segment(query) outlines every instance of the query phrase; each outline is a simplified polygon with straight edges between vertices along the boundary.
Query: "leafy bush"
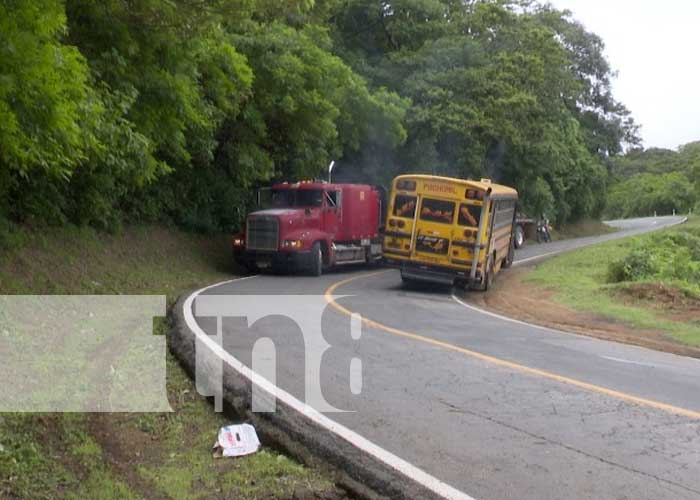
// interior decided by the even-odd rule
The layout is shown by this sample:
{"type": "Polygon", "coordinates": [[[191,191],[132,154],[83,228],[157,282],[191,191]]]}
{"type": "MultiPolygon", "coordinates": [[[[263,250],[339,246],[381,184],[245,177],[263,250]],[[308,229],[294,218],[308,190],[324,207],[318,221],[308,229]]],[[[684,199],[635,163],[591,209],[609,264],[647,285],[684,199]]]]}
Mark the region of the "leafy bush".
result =
{"type": "Polygon", "coordinates": [[[655,262],[653,253],[644,248],[635,248],[627,255],[624,258],[611,262],[608,269],[608,282],[615,283],[629,281],[634,281],[650,277],[654,275],[658,272],[658,267],[655,262]]]}
{"type": "Polygon", "coordinates": [[[643,237],[636,240],[634,245],[626,256],[609,264],[607,272],[607,282],[612,283],[653,280],[663,282],[676,282],[685,288],[700,292],[700,227],[695,226],[679,229],[643,237]]]}

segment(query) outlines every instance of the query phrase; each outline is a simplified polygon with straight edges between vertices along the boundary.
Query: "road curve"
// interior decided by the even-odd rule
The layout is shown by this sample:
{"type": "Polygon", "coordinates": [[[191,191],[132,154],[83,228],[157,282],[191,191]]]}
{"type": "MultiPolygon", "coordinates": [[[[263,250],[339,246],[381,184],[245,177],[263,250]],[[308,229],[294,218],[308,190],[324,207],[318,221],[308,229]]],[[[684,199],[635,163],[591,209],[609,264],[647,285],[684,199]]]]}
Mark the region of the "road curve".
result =
{"type": "MultiPolygon", "coordinates": [[[[479,499],[638,498],[662,499],[700,498],[700,360],[550,330],[486,314],[457,301],[449,289],[432,287],[405,289],[396,271],[356,269],[326,274],[320,278],[266,275],[211,287],[198,296],[221,295],[229,301],[245,302],[245,296],[254,296],[257,305],[273,314],[297,300],[310,315],[320,299],[332,302],[322,314],[322,335],[329,348],[323,355],[319,376],[324,401],[347,412],[323,414],[332,422],[413,467],[440,485],[479,499]],[[362,386],[359,395],[350,389],[353,358],[362,363],[362,386]],[[351,334],[351,312],[362,316],[362,330],[359,340],[351,334]]],[[[298,326],[288,318],[268,314],[249,327],[244,320],[223,323],[223,349],[249,367],[253,344],[262,337],[271,338],[277,349],[277,386],[302,402],[310,390],[305,381],[305,367],[310,359],[298,326]]],[[[680,221],[677,217],[612,222],[623,229],[610,235],[529,246],[518,252],[517,259],[521,263],[539,256],[651,230],[680,221]]],[[[194,316],[201,329],[211,333],[211,323],[194,316]]]]}

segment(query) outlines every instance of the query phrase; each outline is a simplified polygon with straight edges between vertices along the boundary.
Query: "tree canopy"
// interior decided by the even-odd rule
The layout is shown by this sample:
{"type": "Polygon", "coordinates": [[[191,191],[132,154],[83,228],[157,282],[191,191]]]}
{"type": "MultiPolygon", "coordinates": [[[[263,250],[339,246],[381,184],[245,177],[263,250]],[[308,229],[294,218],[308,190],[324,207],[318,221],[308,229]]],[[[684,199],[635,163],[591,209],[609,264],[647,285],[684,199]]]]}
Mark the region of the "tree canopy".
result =
{"type": "Polygon", "coordinates": [[[612,165],[611,185],[606,213],[613,217],[649,216],[654,213],[661,215],[675,213],[685,213],[697,206],[696,210],[700,210],[700,140],[681,146],[677,151],[665,149],[651,148],[646,150],[639,148],[631,150],[626,154],[615,159],[612,165]]]}
{"type": "Polygon", "coordinates": [[[561,221],[599,214],[604,207],[610,168],[625,143],[636,143],[636,127],[625,107],[613,98],[610,86],[612,75],[600,38],[586,31],[570,14],[534,2],[515,0],[401,0],[378,2],[367,0],[212,0],[4,0],[0,10],[0,220],[59,224],[67,221],[109,228],[124,220],[170,220],[188,227],[213,230],[235,227],[253,199],[252,188],[276,178],[295,179],[322,175],[330,159],[338,160],[338,179],[384,183],[403,171],[461,176],[488,176],[518,188],[528,210],[552,212],[561,221]]]}

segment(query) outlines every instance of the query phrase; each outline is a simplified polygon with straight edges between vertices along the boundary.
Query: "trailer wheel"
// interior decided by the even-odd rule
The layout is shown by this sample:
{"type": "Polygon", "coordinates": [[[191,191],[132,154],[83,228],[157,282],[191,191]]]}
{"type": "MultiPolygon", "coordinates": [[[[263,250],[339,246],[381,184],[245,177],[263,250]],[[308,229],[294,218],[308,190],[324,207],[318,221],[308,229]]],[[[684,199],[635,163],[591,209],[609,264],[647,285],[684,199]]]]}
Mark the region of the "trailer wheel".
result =
{"type": "Polygon", "coordinates": [[[524,229],[521,224],[516,224],[514,231],[514,246],[517,250],[522,247],[524,243],[525,235],[524,229]]]}
{"type": "Polygon", "coordinates": [[[322,272],[323,264],[323,256],[320,242],[315,242],[312,247],[311,254],[311,259],[310,272],[312,276],[321,276],[322,272]]]}

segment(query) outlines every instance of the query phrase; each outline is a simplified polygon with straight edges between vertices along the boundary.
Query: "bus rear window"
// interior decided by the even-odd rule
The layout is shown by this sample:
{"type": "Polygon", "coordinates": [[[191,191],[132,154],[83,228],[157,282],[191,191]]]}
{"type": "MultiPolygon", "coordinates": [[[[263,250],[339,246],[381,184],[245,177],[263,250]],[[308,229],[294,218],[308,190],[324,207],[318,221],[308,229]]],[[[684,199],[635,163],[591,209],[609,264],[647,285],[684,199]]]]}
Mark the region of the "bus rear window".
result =
{"type": "Polygon", "coordinates": [[[458,222],[460,226],[478,227],[480,220],[482,206],[478,206],[465,204],[461,204],[460,206],[458,222]]]}
{"type": "Polygon", "coordinates": [[[397,195],[394,201],[394,208],[393,215],[399,217],[410,218],[414,218],[415,214],[417,198],[415,196],[397,195]]]}
{"type": "Polygon", "coordinates": [[[425,198],[422,203],[420,215],[421,220],[448,224],[452,224],[453,220],[455,205],[453,202],[425,198]]]}

